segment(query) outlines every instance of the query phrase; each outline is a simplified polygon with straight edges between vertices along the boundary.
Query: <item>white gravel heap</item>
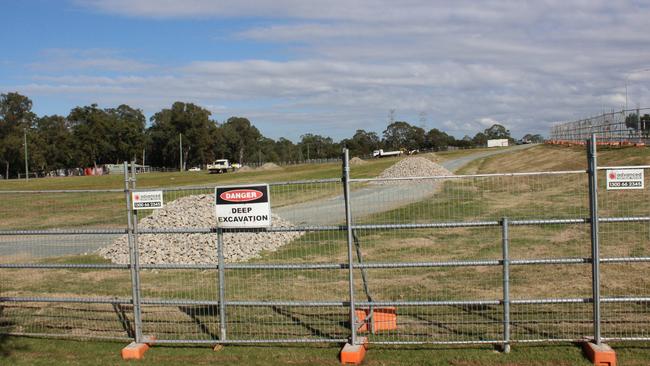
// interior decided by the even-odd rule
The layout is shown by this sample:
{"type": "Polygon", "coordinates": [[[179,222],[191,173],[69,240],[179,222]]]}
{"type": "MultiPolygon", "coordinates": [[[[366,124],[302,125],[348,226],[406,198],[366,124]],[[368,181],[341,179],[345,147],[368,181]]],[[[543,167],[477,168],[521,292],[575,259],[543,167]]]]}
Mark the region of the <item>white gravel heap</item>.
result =
{"type": "MultiPolygon", "coordinates": [[[[410,157],[403,159],[383,171],[377,178],[392,178],[415,177],[446,176],[450,176],[454,174],[442,166],[423,157],[410,157]]],[[[377,183],[383,184],[404,182],[402,183],[414,182],[414,180],[407,180],[403,181],[381,181],[377,183]]]]}
{"type": "MultiPolygon", "coordinates": [[[[218,262],[216,248],[217,234],[140,234],[138,238],[140,264],[205,264],[218,262]]],[[[167,203],[165,207],[140,220],[137,226],[142,229],[201,228],[215,227],[216,222],[213,195],[194,195],[183,197],[167,203]]],[[[224,236],[224,255],[226,262],[239,262],[260,257],[261,251],[274,251],[303,235],[303,232],[286,232],[230,233],[226,232],[224,236]]],[[[129,260],[127,235],[123,235],[109,246],[99,249],[98,254],[114,263],[127,264],[129,260]]],[[[288,227],[292,225],[276,215],[272,215],[272,227],[288,227]]]]}

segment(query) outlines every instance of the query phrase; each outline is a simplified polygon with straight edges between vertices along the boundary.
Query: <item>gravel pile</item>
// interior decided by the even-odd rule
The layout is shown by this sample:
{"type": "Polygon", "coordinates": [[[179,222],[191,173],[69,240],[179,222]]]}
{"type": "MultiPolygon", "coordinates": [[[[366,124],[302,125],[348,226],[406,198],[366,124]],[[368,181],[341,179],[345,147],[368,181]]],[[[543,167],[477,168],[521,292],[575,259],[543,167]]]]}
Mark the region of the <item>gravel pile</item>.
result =
{"type": "Polygon", "coordinates": [[[366,164],[368,163],[364,160],[357,157],[354,157],[349,160],[349,164],[352,166],[357,166],[366,164]]]}
{"type": "Polygon", "coordinates": [[[241,168],[236,171],[239,172],[247,172],[255,170],[249,166],[242,166],[241,168]]]}
{"type": "MultiPolygon", "coordinates": [[[[216,242],[216,234],[139,234],[138,241],[141,264],[198,264],[217,263],[216,242]]],[[[180,198],[170,202],[162,209],[154,211],[151,215],[140,220],[138,227],[143,229],[168,228],[206,228],[215,226],[214,195],[193,195],[180,198]]],[[[291,232],[269,233],[262,232],[258,233],[224,233],[224,255],[226,262],[239,262],[260,257],[261,251],[274,251],[303,235],[303,232],[291,232]]],[[[114,263],[125,264],[129,262],[128,247],[128,240],[125,234],[110,245],[99,250],[98,254],[114,263]]],[[[287,227],[292,225],[276,215],[272,215],[272,227],[287,227]]]]}
{"type": "MultiPolygon", "coordinates": [[[[454,174],[442,166],[428,159],[421,157],[409,157],[401,160],[385,170],[377,178],[391,178],[414,177],[445,176],[452,175],[454,174]]],[[[405,182],[414,182],[412,181],[385,181],[378,183],[383,184],[405,182]]]]}
{"type": "Polygon", "coordinates": [[[282,169],[282,168],[274,163],[266,163],[256,169],[259,170],[265,170],[263,171],[270,170],[277,170],[282,169]]]}

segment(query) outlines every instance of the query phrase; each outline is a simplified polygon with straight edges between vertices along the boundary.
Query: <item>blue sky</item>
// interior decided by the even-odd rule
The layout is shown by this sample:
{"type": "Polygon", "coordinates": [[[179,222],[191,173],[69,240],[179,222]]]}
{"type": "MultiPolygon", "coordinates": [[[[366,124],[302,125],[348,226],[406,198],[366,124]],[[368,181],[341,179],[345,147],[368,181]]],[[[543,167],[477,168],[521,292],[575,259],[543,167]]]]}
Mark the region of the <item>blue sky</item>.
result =
{"type": "Polygon", "coordinates": [[[478,4],[472,1],[441,2],[413,0],[395,1],[333,0],[322,3],[292,0],[228,2],[207,0],[127,0],[3,1],[0,17],[0,92],[17,91],[33,99],[35,113],[66,115],[72,107],[94,103],[106,108],[125,103],[142,109],[148,116],[178,100],[196,103],[208,108],[218,122],[235,115],[248,117],[266,136],[296,139],[307,131],[339,138],[351,136],[357,128],[381,132],[387,124],[389,110],[395,110],[395,118],[428,128],[437,127],[457,136],[472,135],[496,122],[506,125],[517,137],[529,132],[547,134],[550,124],[624,107],[626,79],[630,107],[650,105],[650,38],[645,27],[650,17],[650,9],[644,1],[485,1],[478,4]]]}

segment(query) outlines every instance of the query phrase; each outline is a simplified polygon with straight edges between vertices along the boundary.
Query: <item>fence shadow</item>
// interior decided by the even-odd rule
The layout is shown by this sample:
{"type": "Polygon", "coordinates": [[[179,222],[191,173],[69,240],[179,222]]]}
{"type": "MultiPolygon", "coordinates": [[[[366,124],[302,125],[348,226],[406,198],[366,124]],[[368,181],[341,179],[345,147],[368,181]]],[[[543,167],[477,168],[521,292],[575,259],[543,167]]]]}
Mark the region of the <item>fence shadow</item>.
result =
{"type": "Polygon", "coordinates": [[[123,329],[127,334],[128,338],[135,338],[135,333],[132,322],[129,319],[124,308],[121,304],[113,304],[113,309],[116,314],[121,325],[123,329]]]}
{"type": "Polygon", "coordinates": [[[210,327],[203,322],[200,318],[200,316],[211,315],[219,314],[219,307],[215,305],[207,305],[205,306],[179,306],[178,309],[182,312],[189,316],[192,320],[199,328],[201,332],[207,335],[212,339],[219,339],[219,336],[210,330],[210,327]]]}

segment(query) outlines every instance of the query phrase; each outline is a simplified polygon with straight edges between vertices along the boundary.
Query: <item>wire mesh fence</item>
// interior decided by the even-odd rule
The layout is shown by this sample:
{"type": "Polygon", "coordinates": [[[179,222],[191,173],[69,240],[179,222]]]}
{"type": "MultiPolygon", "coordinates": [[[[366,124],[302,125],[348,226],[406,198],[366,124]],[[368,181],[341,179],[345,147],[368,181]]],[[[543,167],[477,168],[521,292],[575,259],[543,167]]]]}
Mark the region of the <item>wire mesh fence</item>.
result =
{"type": "Polygon", "coordinates": [[[571,171],[434,176],[389,179],[351,179],[345,158],[343,178],[270,184],[272,226],[258,229],[222,229],[215,224],[215,186],[137,189],[135,175],[125,174],[125,190],[47,191],[0,191],[0,284],[0,333],[93,338],[141,339],[153,334],[159,343],[359,342],[359,336],[378,344],[453,344],[573,341],[600,334],[607,340],[650,340],[649,285],[645,275],[649,262],[650,220],[647,190],[607,190],[606,174],[617,166],[571,171]],[[131,210],[130,192],[162,190],[165,206],[158,210],[131,210]],[[594,262],[594,243],[600,251],[594,262]]]}
{"type": "Polygon", "coordinates": [[[650,108],[638,108],[633,110],[624,110],[615,112],[605,113],[600,115],[574,121],[555,124],[551,129],[549,142],[555,144],[583,144],[595,133],[598,137],[598,142],[604,145],[618,146],[635,144],[644,146],[649,142],[650,136],[650,108]]]}

